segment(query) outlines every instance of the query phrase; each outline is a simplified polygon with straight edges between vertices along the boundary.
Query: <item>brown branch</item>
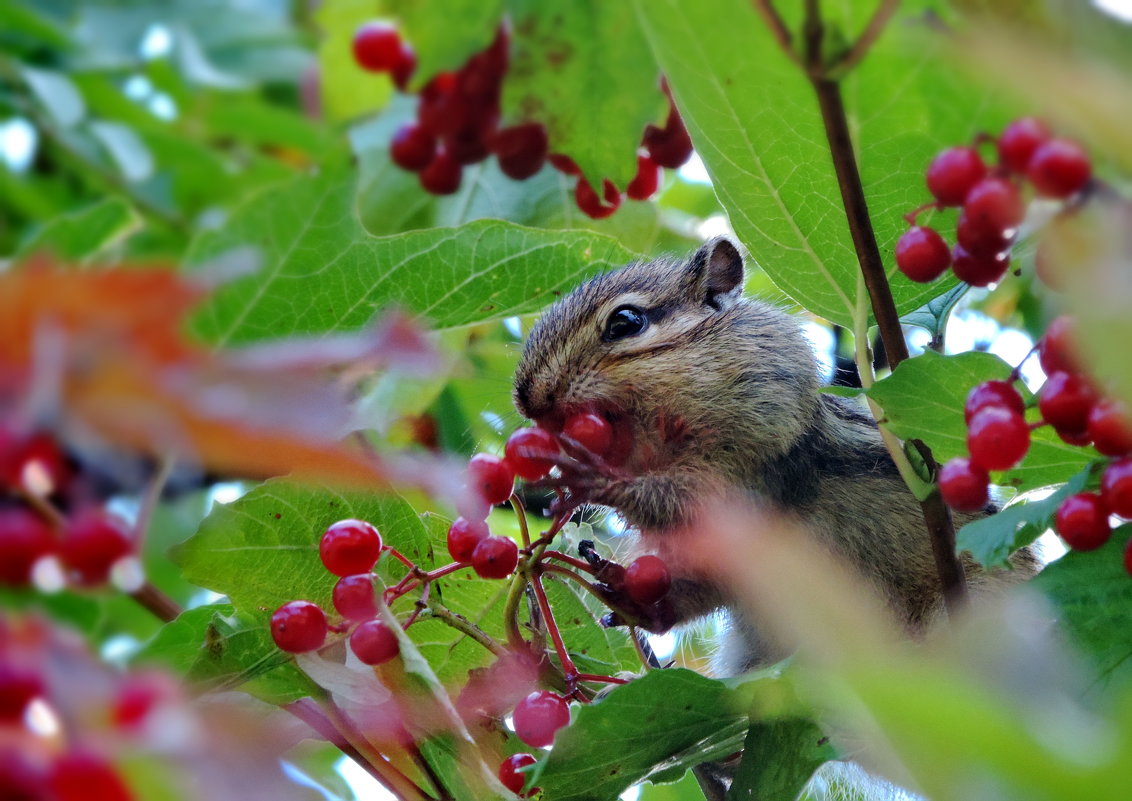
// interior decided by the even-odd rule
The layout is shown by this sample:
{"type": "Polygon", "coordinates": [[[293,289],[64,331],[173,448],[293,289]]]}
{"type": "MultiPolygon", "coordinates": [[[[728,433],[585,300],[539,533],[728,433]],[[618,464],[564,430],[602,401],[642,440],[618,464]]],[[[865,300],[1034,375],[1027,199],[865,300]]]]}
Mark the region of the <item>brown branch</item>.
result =
{"type": "Polygon", "coordinates": [[[899,0],[881,0],[865,28],[849,50],[830,66],[829,73],[843,74],[851,70],[860,64],[883,32],[899,5],[899,0]]]}
{"type": "Polygon", "coordinates": [[[754,0],[753,5],[755,10],[764,21],[782,50],[792,61],[800,64],[797,54],[793,46],[793,36],[771,0],[754,0]]]}
{"type": "Polygon", "coordinates": [[[138,590],[130,593],[130,597],[161,620],[167,623],[176,619],[183,611],[179,604],[147,580],[138,590]]]}
{"type": "MultiPolygon", "coordinates": [[[[909,355],[900,320],[886,275],[872,225],[851,139],[839,83],[818,74],[811,78],[819,103],[851,235],[886,353],[893,369],[909,355]]],[[[949,611],[954,611],[966,596],[966,584],[963,568],[955,553],[955,534],[950,512],[936,492],[921,503],[941,584],[949,611]]],[[[926,457],[930,467],[934,470],[934,462],[927,452],[926,457]]]]}

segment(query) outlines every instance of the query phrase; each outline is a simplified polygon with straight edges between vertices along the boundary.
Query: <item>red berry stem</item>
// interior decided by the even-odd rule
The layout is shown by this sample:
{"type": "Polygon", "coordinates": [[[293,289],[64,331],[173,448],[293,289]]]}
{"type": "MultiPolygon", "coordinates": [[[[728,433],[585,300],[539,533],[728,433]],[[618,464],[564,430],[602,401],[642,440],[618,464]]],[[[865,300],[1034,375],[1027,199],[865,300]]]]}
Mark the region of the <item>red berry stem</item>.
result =
{"type": "Polygon", "coordinates": [[[415,569],[416,565],[406,557],[400,553],[397,549],[390,545],[384,545],[381,549],[382,552],[387,552],[411,570],[415,569]]]}
{"type": "Polygon", "coordinates": [[[628,680],[616,677],[591,674],[578,674],[577,679],[580,681],[587,681],[599,683],[616,684],[627,684],[628,680]]]}
{"type": "Polygon", "coordinates": [[[388,604],[422,586],[426,587],[429,583],[461,569],[472,567],[467,563],[453,562],[431,571],[422,571],[414,565],[413,572],[411,572],[394,587],[386,590],[383,594],[384,600],[388,604]]]}
{"type": "Polygon", "coordinates": [[[944,207],[939,201],[932,201],[922,205],[905,214],[903,218],[909,225],[914,226],[920,214],[930,210],[938,210],[944,207]]]}
{"type": "Polygon", "coordinates": [[[420,613],[428,607],[429,596],[431,587],[431,582],[424,584],[421,596],[416,600],[414,610],[402,625],[402,630],[407,630],[418,618],[420,613]]]}
{"type": "Polygon", "coordinates": [[[518,520],[523,547],[527,551],[531,546],[528,524],[524,507],[522,502],[517,493],[513,492],[509,500],[518,520]]]}
{"type": "MultiPolygon", "coordinates": [[[[530,585],[534,592],[542,617],[544,625],[553,642],[561,664],[565,678],[567,695],[577,695],[578,671],[568,653],[547,598],[540,574],[536,572],[530,576],[530,585]]],[[[576,696],[584,702],[588,700],[581,696],[576,696]]]]}
{"type": "Polygon", "coordinates": [[[551,573],[562,576],[579,585],[624,621],[633,621],[637,619],[637,615],[611,603],[608,597],[597,589],[591,582],[574,572],[558,565],[548,563],[539,566],[540,572],[551,573]]]}

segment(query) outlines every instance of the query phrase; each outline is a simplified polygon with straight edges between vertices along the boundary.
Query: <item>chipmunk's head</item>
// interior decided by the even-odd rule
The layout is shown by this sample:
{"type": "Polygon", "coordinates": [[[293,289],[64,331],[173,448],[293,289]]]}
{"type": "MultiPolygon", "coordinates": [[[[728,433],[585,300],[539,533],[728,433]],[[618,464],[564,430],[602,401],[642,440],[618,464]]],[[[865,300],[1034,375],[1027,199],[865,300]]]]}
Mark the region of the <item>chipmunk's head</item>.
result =
{"type": "MultiPolygon", "coordinates": [[[[744,264],[737,247],[727,239],[717,237],[684,261],[662,260],[635,263],[591,279],[552,306],[537,323],[527,341],[515,378],[514,401],[521,414],[555,431],[569,415],[582,410],[604,414],[616,428],[629,426],[636,437],[671,443],[675,438],[710,437],[738,413],[735,405],[753,392],[779,392],[767,383],[782,378],[791,386],[780,398],[784,404],[797,394],[800,383],[808,390],[817,388],[813,354],[790,317],[770,306],[743,299],[744,264]]],[[[796,402],[789,414],[797,416],[796,402]]]]}

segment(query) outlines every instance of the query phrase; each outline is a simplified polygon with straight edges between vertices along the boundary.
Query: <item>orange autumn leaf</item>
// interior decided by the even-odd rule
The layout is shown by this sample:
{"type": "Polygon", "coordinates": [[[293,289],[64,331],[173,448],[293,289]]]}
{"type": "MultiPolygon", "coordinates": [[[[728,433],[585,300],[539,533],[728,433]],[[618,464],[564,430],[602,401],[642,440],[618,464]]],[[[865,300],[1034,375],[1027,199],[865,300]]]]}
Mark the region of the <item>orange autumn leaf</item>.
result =
{"type": "Polygon", "coordinates": [[[184,334],[186,316],[208,293],[184,277],[163,268],[74,271],[42,261],[0,276],[0,413],[52,424],[64,433],[160,458],[171,457],[219,475],[257,478],[290,473],[308,479],[367,486],[389,482],[390,470],[376,456],[341,442],[351,430],[347,388],[332,382],[330,368],[363,363],[368,369],[415,354],[416,361],[428,361],[427,342],[410,334],[400,319],[367,332],[320,341],[286,340],[236,351],[213,351],[192,341],[184,334]]]}

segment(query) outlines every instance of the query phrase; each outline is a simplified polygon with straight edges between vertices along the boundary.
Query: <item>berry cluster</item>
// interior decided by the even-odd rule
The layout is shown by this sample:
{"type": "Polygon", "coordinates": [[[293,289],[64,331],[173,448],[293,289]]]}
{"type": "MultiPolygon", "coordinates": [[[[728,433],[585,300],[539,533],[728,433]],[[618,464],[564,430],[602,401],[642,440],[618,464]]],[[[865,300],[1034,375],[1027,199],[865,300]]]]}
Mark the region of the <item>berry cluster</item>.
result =
{"type": "Polygon", "coordinates": [[[998,160],[994,168],[989,168],[975,147],[953,147],[940,152],[927,168],[925,183],[936,200],[906,215],[911,228],[900,237],[895,250],[897,267],[911,280],[922,282],[934,281],[950,267],[959,279],[979,288],[1001,280],[1007,270],[1016,233],[1027,212],[1023,186],[1028,182],[1039,197],[1067,201],[1080,193],[1090,181],[1092,168],[1087,154],[1072,140],[1054,137],[1043,121],[1027,117],[1010,123],[996,141],[984,136],[977,139],[995,142],[998,160]],[[956,223],[956,245],[951,249],[934,228],[916,225],[916,218],[923,210],[957,206],[961,209],[956,223]]]}
{"type": "MultiPolygon", "coordinates": [[[[438,196],[455,193],[461,185],[463,167],[495,155],[502,173],[518,181],[537,174],[547,162],[560,171],[577,178],[575,201],[581,211],[596,220],[610,215],[621,205],[622,192],[606,178],[599,196],[569,155],[549,153],[548,133],[541,124],[528,122],[500,128],[500,100],[502,83],[508,68],[509,35],[502,27],[489,47],[469,59],[459,70],[437,74],[421,89],[416,122],[405,124],[395,133],[390,148],[391,160],[404,170],[417,173],[423,189],[438,196]]],[[[669,94],[670,110],[664,127],[646,126],[635,175],[625,188],[625,195],[634,200],[646,200],[658,191],[662,167],[677,168],[686,162],[692,153],[692,142],[669,94]]],[[[369,22],[357,31],[353,44],[356,63],[366,70],[389,73],[398,89],[405,91],[416,64],[415,55],[393,26],[369,22]]]]}
{"type": "Polygon", "coordinates": [[[106,583],[113,573],[123,589],[136,590],[141,580],[134,535],[126,521],[81,496],[79,478],[56,440],[45,432],[25,433],[0,426],[0,584],[19,587],[31,585],[34,575],[38,583],[53,589],[64,582],[79,587],[95,587],[106,583]],[[64,500],[76,510],[65,515],[57,509],[56,500],[64,500]]]}
{"type": "Polygon", "coordinates": [[[285,603],[274,612],[271,619],[271,635],[279,649],[292,653],[301,653],[319,649],[323,646],[329,631],[344,632],[352,628],[349,637],[350,646],[356,656],[365,664],[378,665],[389,661],[399,654],[399,642],[396,634],[379,617],[371,572],[384,550],[393,550],[383,545],[379,531],[370,522],[354,519],[345,519],[332,524],[322,535],[319,550],[322,563],[330,573],[340,577],[333,590],[332,599],[334,607],[344,620],[342,624],[331,627],[322,608],[310,601],[296,600],[285,603]]]}
{"type": "MultiPolygon", "coordinates": [[[[940,469],[939,482],[941,494],[948,504],[959,511],[978,511],[988,503],[989,471],[1010,469],[1022,460],[1029,448],[1031,428],[1049,424],[1063,441],[1076,446],[1092,446],[1102,455],[1111,459],[1104,469],[1100,492],[1081,492],[1064,500],[1055,515],[1055,528],[1068,547],[1077,550],[1092,550],[1106,543],[1111,533],[1110,515],[1132,519],[1132,418],[1122,404],[1103,397],[1089,378],[1082,373],[1072,353],[1072,319],[1064,316],[1054,319],[1037,346],[1039,361],[1048,378],[1036,397],[1040,421],[1030,425],[1023,417],[1026,405],[1011,381],[989,381],[973,387],[965,403],[969,457],[952,459],[940,469]]],[[[1132,574],[1132,549],[1125,555],[1125,565],[1132,574]]]]}

